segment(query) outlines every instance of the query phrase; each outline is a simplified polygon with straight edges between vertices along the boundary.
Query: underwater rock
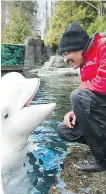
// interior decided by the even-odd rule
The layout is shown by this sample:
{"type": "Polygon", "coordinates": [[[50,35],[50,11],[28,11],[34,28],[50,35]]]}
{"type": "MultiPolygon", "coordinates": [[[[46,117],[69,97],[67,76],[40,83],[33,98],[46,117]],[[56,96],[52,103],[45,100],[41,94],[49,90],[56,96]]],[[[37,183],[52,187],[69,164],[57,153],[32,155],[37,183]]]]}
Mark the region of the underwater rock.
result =
{"type": "Polygon", "coordinates": [[[54,186],[53,185],[49,191],[49,194],[61,194],[61,190],[57,188],[54,186]]]}

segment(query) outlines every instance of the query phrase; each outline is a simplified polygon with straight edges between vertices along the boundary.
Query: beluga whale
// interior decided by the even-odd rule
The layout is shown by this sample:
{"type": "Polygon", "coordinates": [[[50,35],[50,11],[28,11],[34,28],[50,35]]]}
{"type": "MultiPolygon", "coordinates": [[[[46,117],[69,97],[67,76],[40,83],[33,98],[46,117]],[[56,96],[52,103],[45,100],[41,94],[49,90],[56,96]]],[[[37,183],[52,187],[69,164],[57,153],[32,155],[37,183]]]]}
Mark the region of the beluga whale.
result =
{"type": "MultiPolygon", "coordinates": [[[[27,141],[30,134],[32,132],[39,126],[41,122],[45,120],[56,108],[56,103],[44,104],[40,104],[30,105],[30,103],[36,94],[39,88],[40,84],[40,80],[37,78],[31,78],[27,79],[21,74],[16,72],[12,72],[4,75],[1,79],[1,102],[0,106],[1,112],[1,180],[2,184],[1,185],[1,189],[3,194],[32,194],[32,188],[29,180],[27,177],[27,171],[30,170],[31,166],[28,161],[27,155],[28,151],[27,141]]],[[[35,190],[33,193],[37,193],[35,190]]]]}

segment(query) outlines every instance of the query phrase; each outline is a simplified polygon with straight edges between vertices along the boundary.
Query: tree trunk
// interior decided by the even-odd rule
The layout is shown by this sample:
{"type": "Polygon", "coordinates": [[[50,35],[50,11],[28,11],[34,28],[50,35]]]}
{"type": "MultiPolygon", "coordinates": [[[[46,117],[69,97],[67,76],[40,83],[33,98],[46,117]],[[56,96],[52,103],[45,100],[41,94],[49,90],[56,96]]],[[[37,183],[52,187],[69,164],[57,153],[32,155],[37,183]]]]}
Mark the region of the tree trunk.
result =
{"type": "Polygon", "coordinates": [[[98,18],[101,19],[102,19],[103,15],[103,2],[102,1],[98,1],[98,18]]]}

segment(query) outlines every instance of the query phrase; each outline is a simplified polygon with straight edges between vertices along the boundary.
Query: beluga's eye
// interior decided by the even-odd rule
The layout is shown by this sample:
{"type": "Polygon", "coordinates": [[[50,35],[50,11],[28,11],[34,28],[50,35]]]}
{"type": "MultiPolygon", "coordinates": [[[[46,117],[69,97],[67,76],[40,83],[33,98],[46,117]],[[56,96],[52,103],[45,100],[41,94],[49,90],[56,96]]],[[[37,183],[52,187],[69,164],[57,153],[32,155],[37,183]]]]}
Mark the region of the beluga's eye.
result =
{"type": "Polygon", "coordinates": [[[5,114],[4,117],[5,119],[8,118],[8,114],[5,114]]]}

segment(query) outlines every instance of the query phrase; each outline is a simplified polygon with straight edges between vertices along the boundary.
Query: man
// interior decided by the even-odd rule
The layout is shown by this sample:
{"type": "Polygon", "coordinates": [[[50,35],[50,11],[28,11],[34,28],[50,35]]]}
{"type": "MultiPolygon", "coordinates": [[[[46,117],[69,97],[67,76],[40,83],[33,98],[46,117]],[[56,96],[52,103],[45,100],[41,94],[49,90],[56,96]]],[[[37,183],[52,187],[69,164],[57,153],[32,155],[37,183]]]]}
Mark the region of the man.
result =
{"type": "Polygon", "coordinates": [[[59,54],[63,56],[65,61],[70,62],[73,68],[76,69],[80,67],[80,74],[82,82],[78,89],[74,90],[70,95],[70,99],[72,107],[72,111],[68,112],[64,117],[64,121],[58,125],[57,130],[58,134],[65,139],[72,142],[75,141],[82,143],[87,143],[89,146],[97,162],[80,166],[76,166],[81,170],[88,172],[98,172],[106,170],[106,37],[104,37],[97,32],[91,40],[87,33],[79,24],[75,22],[70,22],[61,37],[59,44],[59,54]]]}

